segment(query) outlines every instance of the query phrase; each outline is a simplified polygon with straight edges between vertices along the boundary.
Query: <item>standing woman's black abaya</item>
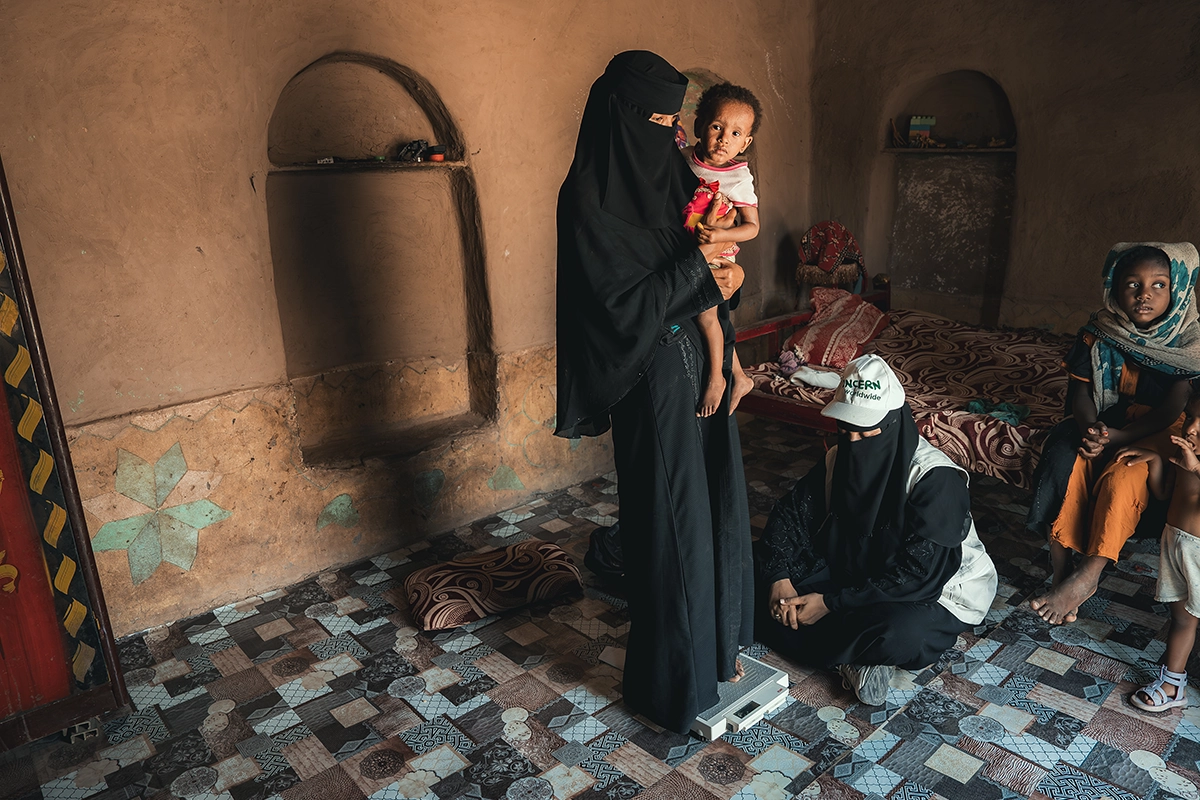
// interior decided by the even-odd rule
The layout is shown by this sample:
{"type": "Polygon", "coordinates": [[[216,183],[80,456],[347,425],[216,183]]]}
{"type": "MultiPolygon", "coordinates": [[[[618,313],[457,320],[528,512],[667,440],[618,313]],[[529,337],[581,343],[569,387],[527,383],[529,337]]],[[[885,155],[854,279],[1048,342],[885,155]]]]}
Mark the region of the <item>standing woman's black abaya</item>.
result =
{"type": "MultiPolygon", "coordinates": [[[[698,713],[717,702],[717,682],[734,676],[738,646],[752,642],[753,582],[748,513],[737,428],[728,411],[728,392],[721,409],[708,418],[696,417],[706,363],[695,316],[723,299],[704,258],[682,224],[682,209],[698,183],[674,143],[673,130],[650,121],[651,113],[672,114],[679,110],[688,81],[664,60],[651,53],[636,51],[616,55],[592,88],[584,112],[573,164],[560,191],[558,209],[558,436],[602,435],[611,425],[619,492],[621,531],[630,619],[623,691],[628,707],[670,730],[686,733],[698,713]]],[[[726,318],[725,370],[728,387],[733,331],[726,318]]]]}

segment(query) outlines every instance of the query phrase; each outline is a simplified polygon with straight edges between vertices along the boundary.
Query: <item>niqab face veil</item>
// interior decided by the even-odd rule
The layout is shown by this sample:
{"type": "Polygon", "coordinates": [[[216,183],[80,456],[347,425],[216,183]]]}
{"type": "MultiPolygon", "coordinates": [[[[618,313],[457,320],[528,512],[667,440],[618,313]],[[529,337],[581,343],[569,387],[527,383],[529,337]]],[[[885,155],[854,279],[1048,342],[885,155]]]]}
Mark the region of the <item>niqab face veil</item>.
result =
{"type": "Polygon", "coordinates": [[[677,221],[689,197],[681,183],[673,129],[650,121],[651,114],[674,114],[680,109],[688,80],[658,55],[644,51],[630,51],[614,57],[601,77],[593,84],[582,119],[572,172],[576,179],[595,181],[604,211],[640,228],[663,228],[677,221]]]}
{"type": "Polygon", "coordinates": [[[870,539],[878,533],[898,540],[902,536],[909,470],[919,435],[908,403],[889,412],[879,424],[880,433],[851,443],[845,434],[839,434],[830,492],[830,516],[827,522],[831,564],[842,565],[851,572],[860,573],[869,569],[870,539]]]}

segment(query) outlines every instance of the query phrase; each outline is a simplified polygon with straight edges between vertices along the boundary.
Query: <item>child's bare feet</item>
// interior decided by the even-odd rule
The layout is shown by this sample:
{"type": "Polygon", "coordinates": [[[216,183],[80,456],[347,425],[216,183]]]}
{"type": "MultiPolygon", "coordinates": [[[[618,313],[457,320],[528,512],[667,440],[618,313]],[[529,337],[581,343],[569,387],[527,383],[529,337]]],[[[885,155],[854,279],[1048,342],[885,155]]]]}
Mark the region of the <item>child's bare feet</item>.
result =
{"type": "MultiPolygon", "coordinates": [[[[1109,560],[1102,555],[1085,556],[1072,572],[1048,593],[1031,601],[1030,605],[1043,619],[1052,624],[1070,623],[1076,620],[1079,606],[1095,593],[1102,573],[1109,560]]],[[[1054,547],[1056,543],[1052,543],[1052,561],[1054,561],[1054,547]]],[[[1056,562],[1056,577],[1058,573],[1058,566],[1056,562]]]]}
{"type": "Polygon", "coordinates": [[[1072,571],[1073,552],[1056,541],[1050,540],[1050,557],[1053,578],[1051,591],[1030,601],[1031,608],[1050,624],[1072,623],[1077,619],[1078,607],[1096,591],[1100,574],[1108,560],[1095,556],[1085,558],[1076,570],[1072,571]]]}
{"type": "Polygon", "coordinates": [[[745,670],[739,658],[735,663],[736,674],[727,681],[733,683],[738,682],[745,674],[745,670]]]}
{"type": "Polygon", "coordinates": [[[715,413],[718,408],[725,393],[726,383],[724,376],[717,370],[712,370],[701,399],[700,406],[697,412],[698,417],[708,417],[715,413]]]}
{"type": "Polygon", "coordinates": [[[1046,594],[1031,600],[1029,606],[1050,624],[1061,624],[1074,622],[1077,618],[1078,606],[1095,592],[1096,584],[1088,588],[1085,582],[1076,580],[1074,575],[1046,594]]]}
{"type": "Polygon", "coordinates": [[[754,389],[754,381],[742,371],[740,367],[735,365],[732,375],[732,386],[730,408],[730,416],[734,413],[741,399],[754,389]]]}

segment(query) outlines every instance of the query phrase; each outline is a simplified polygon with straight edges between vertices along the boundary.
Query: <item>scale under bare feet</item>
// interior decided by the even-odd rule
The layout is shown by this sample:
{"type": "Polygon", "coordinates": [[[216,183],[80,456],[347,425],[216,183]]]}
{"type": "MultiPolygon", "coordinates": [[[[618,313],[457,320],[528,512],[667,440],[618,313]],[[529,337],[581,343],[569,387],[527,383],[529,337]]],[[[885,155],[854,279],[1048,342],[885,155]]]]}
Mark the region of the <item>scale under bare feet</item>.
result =
{"type": "Polygon", "coordinates": [[[710,741],[720,737],[727,731],[738,732],[746,729],[760,721],[766,714],[782,706],[787,700],[789,681],[786,673],[743,654],[738,657],[746,672],[737,682],[722,682],[718,684],[719,699],[715,705],[701,712],[692,726],[692,731],[710,741]]]}
{"type": "MultiPolygon", "coordinates": [[[[710,741],[717,739],[727,731],[738,732],[746,729],[758,722],[768,713],[782,706],[786,701],[789,681],[786,673],[743,654],[737,657],[745,672],[737,681],[718,682],[718,700],[716,704],[700,713],[691,728],[693,732],[710,741]]],[[[607,646],[599,657],[600,661],[620,669],[624,668],[626,650],[607,646]]]]}

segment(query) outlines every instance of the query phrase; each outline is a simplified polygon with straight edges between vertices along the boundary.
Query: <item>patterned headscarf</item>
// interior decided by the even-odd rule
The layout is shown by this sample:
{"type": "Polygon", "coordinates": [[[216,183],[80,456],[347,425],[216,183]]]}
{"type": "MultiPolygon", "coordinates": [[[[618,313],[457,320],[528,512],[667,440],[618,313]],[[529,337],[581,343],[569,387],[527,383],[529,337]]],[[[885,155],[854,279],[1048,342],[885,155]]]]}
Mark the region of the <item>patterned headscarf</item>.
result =
{"type": "Polygon", "coordinates": [[[1097,340],[1092,349],[1093,396],[1099,411],[1117,404],[1122,366],[1127,358],[1143,367],[1181,378],[1193,378],[1200,375],[1200,326],[1195,300],[1195,291],[1200,265],[1200,257],[1195,246],[1187,242],[1169,244],[1152,243],[1119,243],[1108,253],[1103,270],[1103,292],[1104,308],[1094,313],[1084,330],[1096,334],[1097,340]],[[1163,251],[1170,261],[1171,297],[1167,312],[1159,323],[1148,329],[1138,329],[1113,299],[1113,274],[1116,263],[1125,252],[1137,246],[1155,247],[1163,251]]]}

